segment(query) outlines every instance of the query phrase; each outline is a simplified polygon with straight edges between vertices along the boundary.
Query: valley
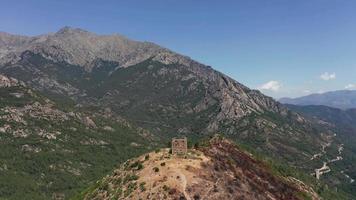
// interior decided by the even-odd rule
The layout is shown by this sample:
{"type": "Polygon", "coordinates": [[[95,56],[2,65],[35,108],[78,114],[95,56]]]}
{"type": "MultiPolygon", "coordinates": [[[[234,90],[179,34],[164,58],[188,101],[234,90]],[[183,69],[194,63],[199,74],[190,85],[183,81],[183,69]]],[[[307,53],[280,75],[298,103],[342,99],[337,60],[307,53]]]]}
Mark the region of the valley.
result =
{"type": "Polygon", "coordinates": [[[314,169],[325,170],[328,172],[320,177],[325,180],[330,184],[334,184],[339,181],[342,182],[343,187],[348,188],[348,190],[353,191],[354,186],[355,168],[355,160],[352,155],[355,150],[355,126],[353,114],[353,109],[347,110],[343,110],[322,106],[303,106],[287,105],[291,109],[302,114],[307,118],[322,126],[329,126],[329,129],[336,133],[329,142],[322,146],[321,152],[314,155],[312,159],[320,160],[322,162],[314,169]],[[328,150],[332,156],[325,156],[328,150]],[[332,142],[336,142],[338,145],[332,145],[332,142]],[[338,181],[334,181],[337,176],[338,181]]]}

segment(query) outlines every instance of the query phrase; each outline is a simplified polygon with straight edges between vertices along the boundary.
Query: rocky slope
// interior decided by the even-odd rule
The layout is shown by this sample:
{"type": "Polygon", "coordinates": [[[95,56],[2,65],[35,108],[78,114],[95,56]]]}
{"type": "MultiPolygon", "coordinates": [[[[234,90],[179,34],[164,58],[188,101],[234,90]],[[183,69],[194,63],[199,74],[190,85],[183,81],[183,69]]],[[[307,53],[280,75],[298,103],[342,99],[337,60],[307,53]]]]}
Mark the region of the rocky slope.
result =
{"type": "Polygon", "coordinates": [[[26,51],[30,51],[40,55],[50,60],[57,62],[66,62],[73,65],[82,66],[85,70],[90,71],[95,67],[97,60],[103,60],[117,63],[117,67],[123,67],[133,65],[149,58],[153,58],[166,63],[179,62],[183,63],[190,62],[189,59],[182,56],[173,55],[174,53],[166,49],[152,43],[146,42],[138,42],[131,40],[119,35],[97,35],[81,29],[68,27],[64,27],[56,33],[37,36],[33,37],[19,36],[4,33],[0,33],[0,63],[4,64],[9,63],[15,63],[21,59],[21,54],[26,51]]]}
{"type": "MultiPolygon", "coordinates": [[[[52,103],[60,111],[65,113],[69,120],[59,123],[53,131],[63,133],[60,129],[75,126],[67,123],[77,123],[75,129],[80,127],[80,134],[71,129],[66,129],[67,133],[76,139],[70,140],[62,140],[63,145],[68,142],[72,145],[76,144],[91,145],[87,153],[83,153],[85,158],[92,152],[99,152],[102,159],[109,163],[104,169],[109,169],[115,161],[128,157],[119,153],[121,149],[139,149],[132,152],[147,151],[150,146],[161,145],[169,141],[172,136],[187,135],[194,141],[211,134],[218,132],[262,154],[279,159],[289,165],[311,174],[322,160],[310,160],[335,133],[331,130],[317,125],[256,90],[252,90],[223,74],[207,66],[154,44],[146,42],[137,42],[118,35],[99,35],[80,29],[66,27],[55,33],[31,37],[13,35],[5,33],[0,33],[0,73],[15,78],[52,103]],[[105,151],[93,151],[92,146],[105,151]],[[151,140],[140,141],[148,135],[151,140]],[[80,118],[71,112],[78,111],[80,118]],[[154,141],[159,138],[160,145],[154,141]],[[101,147],[109,144],[108,148],[101,147]]],[[[58,187],[46,193],[66,191],[65,195],[70,195],[80,187],[76,185],[70,189],[58,187]]],[[[94,175],[83,178],[86,182],[104,171],[96,170],[94,175]]],[[[16,111],[27,112],[26,104],[20,104],[16,111]]],[[[99,166],[101,159],[91,163],[90,171],[99,166]]],[[[6,98],[13,98],[12,91],[5,90],[3,94],[6,98]]],[[[50,106],[45,104],[37,105],[36,109],[45,109],[50,106]]],[[[341,144],[335,141],[330,148],[336,148],[341,144]]],[[[69,137],[65,134],[58,134],[55,138],[69,137]]],[[[23,124],[24,129],[37,125],[23,124]]],[[[14,148],[8,141],[4,146],[14,148]]],[[[10,106],[10,100],[1,105],[10,106]]],[[[36,192],[46,190],[37,187],[36,192]]],[[[34,129],[35,132],[41,132],[41,128],[34,129]]],[[[54,147],[52,152],[60,151],[54,147]]],[[[64,162],[64,155],[59,159],[64,162]]],[[[48,118],[45,124],[52,121],[48,118]]],[[[8,140],[17,141],[14,137],[8,140]]],[[[25,143],[29,143],[27,137],[25,143]]]]}
{"type": "Polygon", "coordinates": [[[90,181],[97,179],[112,169],[118,162],[122,162],[131,157],[141,154],[157,144],[155,137],[145,130],[135,128],[121,119],[109,117],[104,113],[90,111],[86,109],[75,108],[54,102],[28,87],[16,79],[0,75],[0,144],[1,148],[0,155],[0,199],[49,199],[55,194],[60,194],[66,197],[73,195],[89,184],[90,181]]]}
{"type": "Polygon", "coordinates": [[[299,182],[294,182],[289,179],[277,176],[272,174],[264,163],[257,161],[250,155],[241,150],[229,141],[218,137],[214,137],[203,147],[196,149],[191,149],[186,156],[172,155],[165,149],[155,152],[149,153],[136,159],[129,160],[113,172],[114,173],[100,181],[83,196],[86,199],[177,199],[197,200],[198,199],[241,199],[268,200],[277,199],[281,200],[286,199],[301,199],[308,198],[316,200],[319,199],[318,195],[310,188],[299,182]]]}
{"type": "Polygon", "coordinates": [[[67,101],[72,101],[79,106],[93,106],[103,110],[111,110],[115,116],[124,118],[134,124],[169,137],[176,134],[203,134],[221,132],[235,137],[263,150],[269,149],[273,154],[278,155],[282,152],[288,154],[292,153],[301,159],[308,159],[304,151],[313,151],[313,146],[307,143],[321,143],[323,139],[318,132],[313,131],[304,119],[258,91],[252,90],[207,66],[153,44],[133,41],[117,35],[107,36],[101,36],[79,29],[65,27],[56,33],[27,38],[20,36],[18,42],[14,42],[18,36],[9,36],[2,38],[6,50],[2,57],[3,64],[0,71],[8,75],[15,77],[48,96],[67,101]],[[298,143],[306,143],[303,147],[309,147],[310,150],[296,149],[298,143]],[[260,144],[251,144],[257,137],[260,144]]]}

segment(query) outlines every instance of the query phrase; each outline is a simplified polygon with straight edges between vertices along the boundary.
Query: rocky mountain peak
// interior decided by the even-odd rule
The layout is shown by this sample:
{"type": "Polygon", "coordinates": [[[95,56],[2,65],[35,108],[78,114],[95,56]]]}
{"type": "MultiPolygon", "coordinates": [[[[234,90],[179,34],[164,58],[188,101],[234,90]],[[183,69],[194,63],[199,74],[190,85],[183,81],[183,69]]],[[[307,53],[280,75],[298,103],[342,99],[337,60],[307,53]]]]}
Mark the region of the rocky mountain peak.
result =
{"type": "Polygon", "coordinates": [[[62,34],[66,34],[81,33],[89,33],[89,32],[85,30],[80,28],[76,28],[68,26],[64,26],[64,27],[60,29],[55,33],[59,35],[62,34]]]}
{"type": "Polygon", "coordinates": [[[30,51],[57,62],[66,62],[73,65],[84,67],[87,71],[91,71],[93,62],[99,59],[117,63],[118,67],[125,67],[136,64],[150,58],[155,57],[166,62],[177,62],[180,58],[178,60],[179,55],[157,45],[149,42],[138,42],[117,34],[109,35],[98,35],[79,28],[74,28],[66,26],[62,28],[54,34],[47,34],[33,37],[10,35],[12,34],[4,34],[0,35],[0,64],[9,63],[16,63],[20,58],[22,53],[26,51],[30,51]]]}
{"type": "MultiPolygon", "coordinates": [[[[31,73],[36,73],[38,77],[37,81],[29,80],[38,88],[42,90],[47,89],[49,85],[56,86],[49,89],[58,93],[66,93],[75,98],[80,93],[85,97],[87,92],[83,86],[67,80],[59,80],[65,77],[60,77],[57,73],[58,71],[72,70],[57,63],[66,63],[66,65],[76,68],[87,76],[92,76],[93,79],[97,79],[96,75],[91,73],[95,68],[95,72],[104,74],[105,78],[100,84],[102,84],[109,79],[116,79],[111,74],[119,69],[130,67],[135,68],[134,66],[144,62],[148,65],[163,65],[157,74],[149,71],[141,74],[136,73],[132,74],[131,81],[135,79],[138,83],[144,76],[148,79],[160,79],[158,87],[162,87],[171,81],[176,79],[189,80],[191,90],[195,90],[199,87],[205,95],[199,96],[200,100],[193,110],[199,112],[207,109],[218,102],[220,109],[214,117],[210,117],[208,130],[213,132],[218,130],[219,124],[227,119],[235,121],[244,117],[252,113],[262,113],[266,110],[270,110],[284,115],[288,112],[276,102],[256,91],[251,90],[225,75],[216,71],[211,68],[193,60],[186,56],[181,55],[152,43],[134,41],[118,35],[98,35],[78,28],[64,27],[54,34],[50,34],[34,37],[27,44],[15,49],[11,55],[12,63],[22,59],[25,64],[21,63],[31,73]],[[31,63],[31,58],[33,54],[43,58],[42,63],[31,63]],[[100,69],[99,70],[101,61],[111,64],[107,71],[100,69]],[[48,72],[48,65],[53,65],[54,71],[48,72]],[[43,65],[42,69],[37,69],[39,65],[43,65]],[[29,56],[23,56],[25,51],[29,56]],[[167,79],[165,83],[161,81],[167,79]],[[26,63],[27,60],[32,64],[26,63]]],[[[98,87],[97,83],[92,82],[89,87],[98,87]]],[[[74,76],[69,71],[64,76],[74,76]]],[[[84,74],[78,75],[70,79],[81,77],[84,74]]],[[[81,82],[86,80],[77,80],[81,82]]],[[[104,97],[103,101],[107,101],[104,97]]],[[[110,93],[113,91],[106,91],[110,93]]]]}

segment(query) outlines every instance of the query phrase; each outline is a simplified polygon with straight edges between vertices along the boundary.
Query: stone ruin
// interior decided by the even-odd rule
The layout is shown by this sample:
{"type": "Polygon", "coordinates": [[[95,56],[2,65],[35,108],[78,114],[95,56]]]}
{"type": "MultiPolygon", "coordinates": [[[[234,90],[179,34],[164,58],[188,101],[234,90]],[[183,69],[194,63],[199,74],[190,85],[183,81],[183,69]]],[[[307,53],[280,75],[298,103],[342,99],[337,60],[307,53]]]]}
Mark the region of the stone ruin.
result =
{"type": "Polygon", "coordinates": [[[64,200],[65,198],[65,194],[61,193],[53,193],[52,198],[54,200],[64,200]]]}
{"type": "Polygon", "coordinates": [[[186,154],[188,149],[187,146],[187,138],[185,137],[181,138],[173,138],[172,141],[172,154],[186,154]]]}

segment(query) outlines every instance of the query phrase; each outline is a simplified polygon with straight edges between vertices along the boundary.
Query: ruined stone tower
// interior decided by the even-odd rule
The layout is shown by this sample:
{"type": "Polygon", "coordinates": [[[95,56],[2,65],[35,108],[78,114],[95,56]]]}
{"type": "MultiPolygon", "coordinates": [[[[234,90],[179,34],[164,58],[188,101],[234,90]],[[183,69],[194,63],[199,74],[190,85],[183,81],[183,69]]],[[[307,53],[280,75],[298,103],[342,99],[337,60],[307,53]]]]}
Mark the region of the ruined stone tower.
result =
{"type": "Polygon", "coordinates": [[[187,152],[187,138],[185,137],[181,138],[173,138],[172,141],[172,154],[186,154],[187,152]]]}

